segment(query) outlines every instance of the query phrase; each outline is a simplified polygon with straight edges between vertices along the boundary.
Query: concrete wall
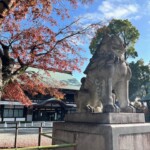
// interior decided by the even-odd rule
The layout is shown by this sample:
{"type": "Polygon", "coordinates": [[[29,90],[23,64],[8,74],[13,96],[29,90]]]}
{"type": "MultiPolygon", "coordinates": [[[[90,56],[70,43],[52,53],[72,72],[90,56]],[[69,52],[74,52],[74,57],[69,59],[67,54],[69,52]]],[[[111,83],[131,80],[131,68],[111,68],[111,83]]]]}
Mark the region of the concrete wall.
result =
{"type": "Polygon", "coordinates": [[[124,135],[120,135],[118,139],[119,145],[119,150],[150,150],[150,133],[146,133],[144,134],[140,134],[124,135]]]}
{"type": "MultiPolygon", "coordinates": [[[[53,126],[53,136],[59,139],[59,140],[53,140],[53,144],[59,144],[64,142],[58,141],[62,140],[68,143],[77,143],[77,145],[76,150],[150,150],[150,124],[146,123],[128,124],[106,124],[86,123],[81,123],[61,122],[55,122],[53,126]]],[[[68,148],[67,150],[74,150],[74,148],[68,148]]],[[[67,149],[60,149],[62,150],[66,150],[67,149]]]]}

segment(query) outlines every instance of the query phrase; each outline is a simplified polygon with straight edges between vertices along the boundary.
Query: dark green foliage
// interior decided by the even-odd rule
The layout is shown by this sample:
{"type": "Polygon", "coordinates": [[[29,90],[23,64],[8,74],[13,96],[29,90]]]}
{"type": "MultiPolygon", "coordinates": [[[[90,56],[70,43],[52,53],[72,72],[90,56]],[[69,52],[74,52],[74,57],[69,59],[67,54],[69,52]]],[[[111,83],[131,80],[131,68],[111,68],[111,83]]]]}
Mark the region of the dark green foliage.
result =
{"type": "Polygon", "coordinates": [[[140,92],[142,90],[144,90],[146,96],[148,94],[149,90],[150,86],[149,88],[150,76],[150,69],[149,65],[145,65],[143,60],[139,60],[136,62],[131,62],[129,65],[132,71],[132,77],[129,84],[129,96],[133,96],[133,94],[135,94],[138,90],[140,95],[143,96],[140,92]]]}
{"type": "Polygon", "coordinates": [[[121,20],[113,19],[109,24],[108,26],[103,26],[103,27],[98,29],[95,36],[92,40],[90,44],[90,48],[91,54],[95,54],[94,53],[96,50],[98,44],[100,44],[100,43],[103,38],[105,34],[113,35],[117,35],[121,38],[125,48],[127,52],[126,54],[126,58],[130,57],[129,56],[134,58],[138,56],[136,51],[135,50],[134,45],[136,41],[139,37],[139,33],[137,29],[127,20],[121,20]]]}

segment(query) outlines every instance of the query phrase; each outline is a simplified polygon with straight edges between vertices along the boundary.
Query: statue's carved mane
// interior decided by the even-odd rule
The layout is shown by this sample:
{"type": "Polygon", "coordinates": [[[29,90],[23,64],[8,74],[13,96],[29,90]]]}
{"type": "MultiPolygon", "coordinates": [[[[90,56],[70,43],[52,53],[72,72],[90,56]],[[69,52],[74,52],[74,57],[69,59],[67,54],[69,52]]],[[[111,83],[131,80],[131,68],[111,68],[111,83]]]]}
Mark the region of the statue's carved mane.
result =
{"type": "Polygon", "coordinates": [[[96,65],[102,66],[104,66],[102,65],[109,62],[110,63],[117,63],[125,61],[124,58],[125,48],[124,48],[122,40],[117,36],[113,35],[112,36],[108,35],[105,35],[100,44],[98,45],[96,50],[93,56],[90,60],[90,62],[87,67],[85,71],[84,72],[86,75],[88,71],[93,69],[98,66],[96,65]]]}

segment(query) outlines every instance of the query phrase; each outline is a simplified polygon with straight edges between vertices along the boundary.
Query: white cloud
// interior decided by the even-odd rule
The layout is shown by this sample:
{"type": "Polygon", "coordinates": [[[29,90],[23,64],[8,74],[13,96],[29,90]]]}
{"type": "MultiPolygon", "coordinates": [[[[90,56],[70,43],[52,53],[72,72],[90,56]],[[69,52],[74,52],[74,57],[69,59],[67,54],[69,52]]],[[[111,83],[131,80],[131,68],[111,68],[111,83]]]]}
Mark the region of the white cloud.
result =
{"type": "Polygon", "coordinates": [[[140,18],[140,16],[138,12],[140,7],[134,0],[103,0],[101,4],[96,8],[98,9],[91,13],[87,13],[79,17],[83,18],[81,22],[84,23],[82,24],[95,22],[102,21],[107,21],[113,19],[111,18],[122,19],[127,19],[127,18],[131,20],[132,19],[136,20],[140,18]]]}
{"type": "Polygon", "coordinates": [[[117,2],[122,3],[130,3],[128,2],[132,3],[136,1],[134,0],[108,0],[106,1],[112,2],[119,3],[117,2]]]}
{"type": "Polygon", "coordinates": [[[134,16],[132,16],[128,19],[130,20],[138,20],[142,18],[142,15],[138,15],[138,14],[134,16]]]}
{"type": "Polygon", "coordinates": [[[149,0],[145,1],[145,3],[143,4],[143,8],[145,9],[141,10],[144,12],[141,12],[145,15],[149,15],[150,13],[150,0],[149,0]]]}
{"type": "Polygon", "coordinates": [[[96,12],[92,13],[87,13],[81,16],[80,15],[81,19],[80,23],[84,22],[84,23],[88,22],[86,23],[92,22],[96,22],[94,21],[99,22],[97,21],[101,20],[101,14],[100,16],[99,12],[96,12]]]}
{"type": "Polygon", "coordinates": [[[147,3],[147,8],[150,8],[150,0],[148,0],[147,3]]]}
{"type": "Polygon", "coordinates": [[[129,3],[127,4],[123,3],[123,4],[119,2],[117,3],[113,3],[109,1],[103,1],[101,5],[98,7],[98,11],[102,13],[103,16],[107,19],[115,18],[120,19],[128,17],[137,13],[138,12],[138,8],[139,8],[137,4],[129,4],[129,3]]]}

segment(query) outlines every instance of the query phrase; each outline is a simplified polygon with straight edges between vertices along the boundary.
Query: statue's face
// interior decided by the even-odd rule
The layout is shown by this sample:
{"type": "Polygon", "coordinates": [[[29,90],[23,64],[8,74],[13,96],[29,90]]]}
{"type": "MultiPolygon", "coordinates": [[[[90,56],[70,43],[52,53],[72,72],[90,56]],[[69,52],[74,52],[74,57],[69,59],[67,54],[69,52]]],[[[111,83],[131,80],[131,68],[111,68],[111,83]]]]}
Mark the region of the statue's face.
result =
{"type": "Polygon", "coordinates": [[[125,49],[121,40],[119,37],[113,37],[110,39],[111,43],[111,49],[116,55],[120,55],[119,56],[124,54],[125,53],[125,49]]]}
{"type": "Polygon", "coordinates": [[[96,52],[100,54],[103,53],[113,53],[119,57],[122,58],[124,58],[125,49],[123,45],[123,43],[119,37],[117,36],[108,36],[104,37],[104,38],[101,43],[101,45],[98,51],[96,52]]]}

